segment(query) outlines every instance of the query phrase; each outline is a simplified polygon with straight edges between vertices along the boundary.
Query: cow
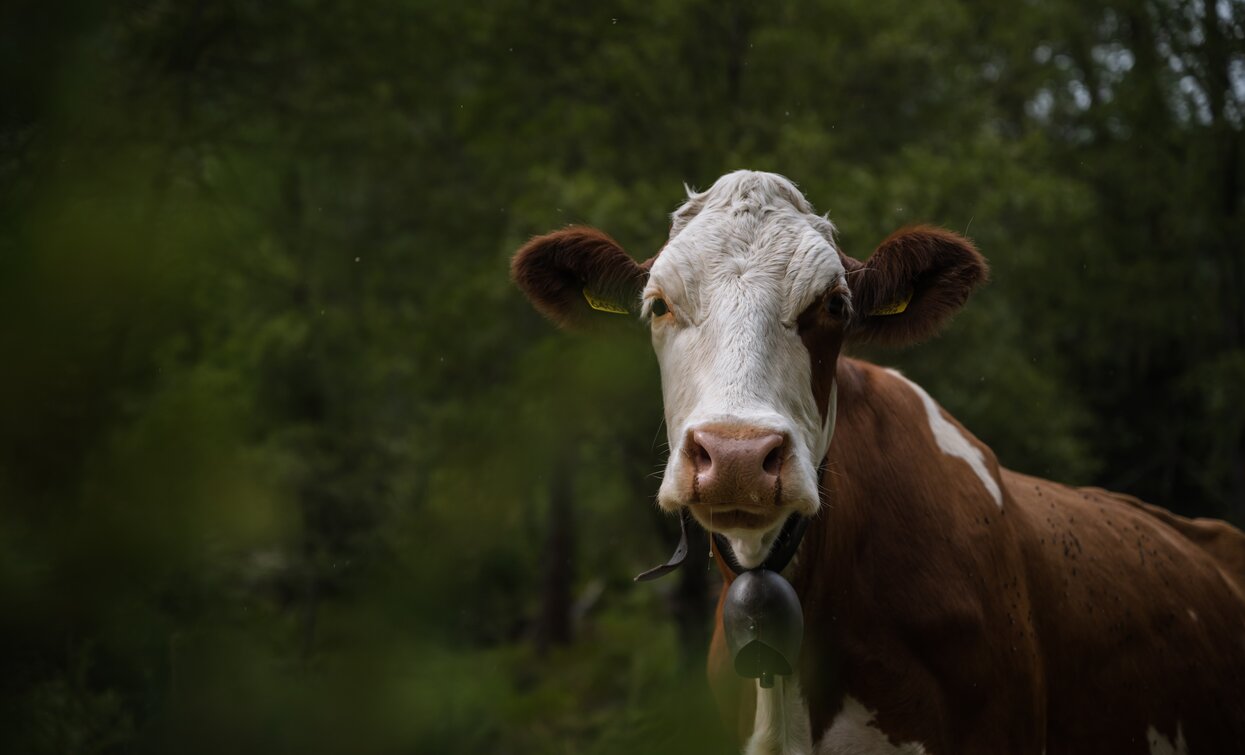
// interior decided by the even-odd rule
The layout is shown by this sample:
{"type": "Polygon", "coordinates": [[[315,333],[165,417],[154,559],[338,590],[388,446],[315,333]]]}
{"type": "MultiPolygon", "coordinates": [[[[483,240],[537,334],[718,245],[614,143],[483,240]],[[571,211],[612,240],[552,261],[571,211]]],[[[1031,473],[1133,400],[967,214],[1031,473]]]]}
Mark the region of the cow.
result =
{"type": "MultiPolygon", "coordinates": [[[[987,278],[987,263],[968,238],[934,226],[907,227],[886,238],[863,264],[839,250],[833,227],[788,179],[772,173],[738,171],[724,176],[674,211],[668,241],[655,257],[638,264],[601,230],[574,226],[532,239],[514,255],[511,276],[539,311],[563,327],[584,327],[607,312],[637,312],[648,325],[659,365],[670,452],[656,500],[662,510],[685,513],[724,542],[744,569],[762,564],[790,516],[808,517],[808,529],[784,573],[803,606],[804,644],[794,673],[766,686],[736,675],[727,651],[720,600],[707,668],[715,700],[747,753],[926,754],[1224,753],[1245,751],[1245,535],[1221,521],[1183,518],[1132,497],[1095,488],[1075,488],[1009,470],[921,387],[897,372],[843,355],[851,343],[909,346],[935,335],[987,278]]],[[[734,574],[715,547],[726,593],[734,574]]]]}

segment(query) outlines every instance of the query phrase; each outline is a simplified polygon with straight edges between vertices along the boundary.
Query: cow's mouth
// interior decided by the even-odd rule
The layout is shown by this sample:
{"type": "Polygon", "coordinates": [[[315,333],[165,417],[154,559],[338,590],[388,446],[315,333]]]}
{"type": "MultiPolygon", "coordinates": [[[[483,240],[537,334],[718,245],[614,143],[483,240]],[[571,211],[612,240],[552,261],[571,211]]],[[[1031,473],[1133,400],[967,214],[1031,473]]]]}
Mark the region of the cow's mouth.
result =
{"type": "Polygon", "coordinates": [[[782,517],[786,510],[771,508],[761,509],[750,507],[727,505],[706,506],[702,505],[692,505],[687,508],[700,525],[707,530],[713,532],[749,530],[762,531],[772,528],[782,517]]]}

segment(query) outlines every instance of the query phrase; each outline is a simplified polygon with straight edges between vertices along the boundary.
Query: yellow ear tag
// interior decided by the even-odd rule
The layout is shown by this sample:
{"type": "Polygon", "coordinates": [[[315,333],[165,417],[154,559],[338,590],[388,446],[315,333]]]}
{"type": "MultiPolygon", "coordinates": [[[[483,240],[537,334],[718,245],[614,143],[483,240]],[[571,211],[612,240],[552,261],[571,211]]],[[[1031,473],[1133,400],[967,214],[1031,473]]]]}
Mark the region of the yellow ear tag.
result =
{"type": "Polygon", "coordinates": [[[904,298],[887,305],[878,308],[870,312],[870,316],[880,316],[900,314],[905,311],[912,298],[912,294],[910,291],[904,298]]]}
{"type": "Polygon", "coordinates": [[[629,314],[629,310],[611,302],[597,297],[591,294],[586,287],[583,290],[583,296],[592,309],[608,313],[625,314],[629,314]]]}

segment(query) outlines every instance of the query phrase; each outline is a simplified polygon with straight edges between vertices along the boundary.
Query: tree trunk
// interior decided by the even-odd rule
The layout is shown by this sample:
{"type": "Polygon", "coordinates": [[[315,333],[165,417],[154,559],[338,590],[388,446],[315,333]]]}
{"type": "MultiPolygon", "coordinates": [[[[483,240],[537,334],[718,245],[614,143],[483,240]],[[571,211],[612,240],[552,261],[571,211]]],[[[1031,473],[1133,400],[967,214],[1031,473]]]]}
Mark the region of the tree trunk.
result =
{"type": "MultiPolygon", "coordinates": [[[[569,644],[572,638],[572,588],[574,573],[573,480],[571,473],[574,463],[556,463],[550,474],[549,495],[549,513],[547,521],[547,536],[544,557],[540,615],[536,629],[536,647],[540,655],[547,653],[550,647],[569,644]]],[[[561,455],[562,460],[569,460],[572,454],[565,450],[561,455]]]]}
{"type": "Polygon", "coordinates": [[[680,664],[685,669],[704,665],[711,633],[710,622],[712,611],[710,580],[712,563],[708,561],[708,539],[704,531],[692,523],[688,528],[689,551],[685,564],[678,572],[678,584],[671,597],[672,603],[671,609],[676,625],[680,664]]]}

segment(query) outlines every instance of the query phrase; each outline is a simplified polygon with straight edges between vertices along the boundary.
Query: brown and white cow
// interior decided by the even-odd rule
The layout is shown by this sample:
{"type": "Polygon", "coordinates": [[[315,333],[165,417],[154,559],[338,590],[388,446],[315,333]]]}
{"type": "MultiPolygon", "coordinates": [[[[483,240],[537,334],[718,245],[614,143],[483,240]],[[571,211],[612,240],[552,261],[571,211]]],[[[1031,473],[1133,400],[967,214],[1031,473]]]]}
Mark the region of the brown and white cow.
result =
{"type": "Polygon", "coordinates": [[[714,693],[748,753],[1095,753],[1224,753],[1245,751],[1245,535],[1220,521],[1184,519],[1126,496],[1097,489],[1074,488],[1012,472],[924,391],[897,372],[841,356],[844,344],[864,340],[902,345],[932,336],[986,278],[986,263],[967,239],[940,229],[920,226],[893,233],[864,264],[840,253],[829,220],[817,215],[792,183],[779,175],[739,171],[692,195],[674,215],[669,241],[657,256],[639,265],[599,230],[573,227],[531,240],[514,258],[513,277],[540,311],[566,327],[581,324],[604,310],[638,309],[650,327],[661,371],[670,454],[657,501],[664,510],[687,510],[704,528],[724,534],[744,567],[761,564],[788,515],[815,516],[786,575],[799,594],[805,614],[805,640],[797,674],[765,689],[735,676],[725,650],[720,608],[708,666],[714,693]]]}

